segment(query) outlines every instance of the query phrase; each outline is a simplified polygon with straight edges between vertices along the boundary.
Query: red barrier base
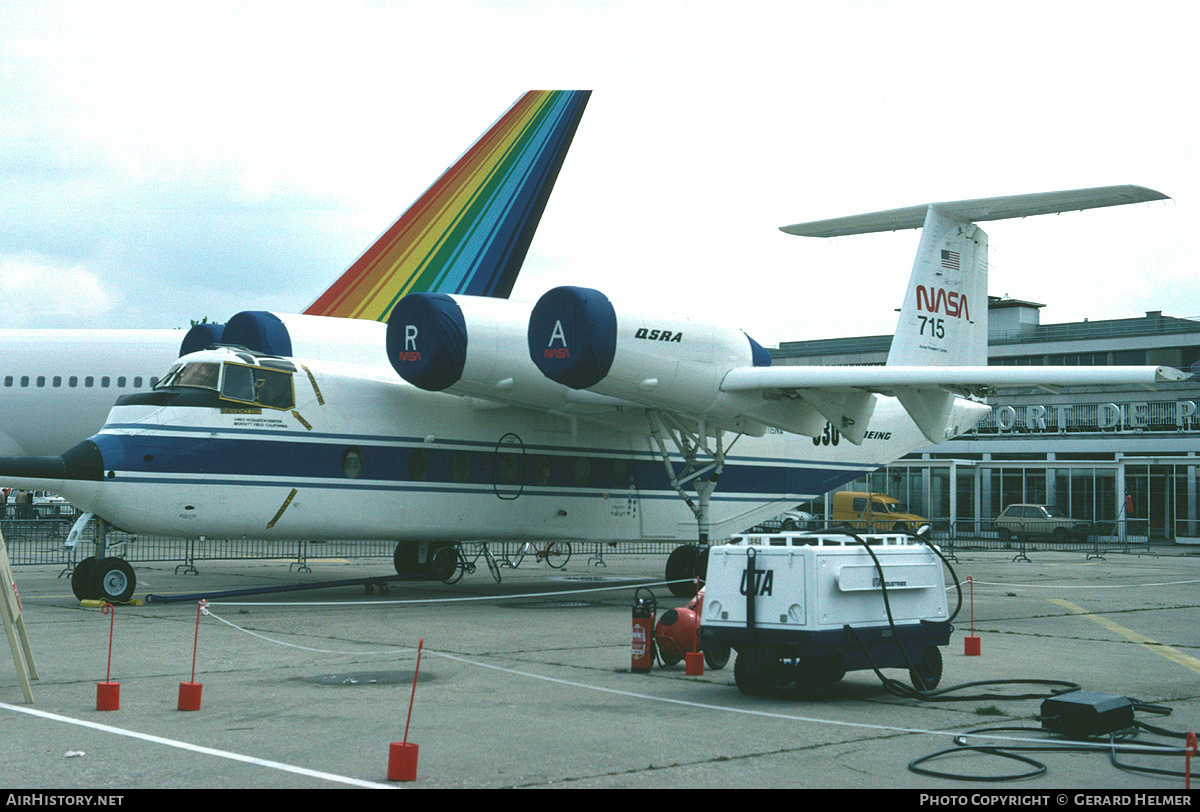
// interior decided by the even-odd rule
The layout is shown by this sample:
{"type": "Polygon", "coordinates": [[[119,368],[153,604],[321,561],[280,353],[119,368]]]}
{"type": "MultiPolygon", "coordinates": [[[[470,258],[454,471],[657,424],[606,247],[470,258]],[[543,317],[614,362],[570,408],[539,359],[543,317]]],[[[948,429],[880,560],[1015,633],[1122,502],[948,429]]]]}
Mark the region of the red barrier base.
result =
{"type": "Polygon", "coordinates": [[[689,676],[703,676],[704,672],[704,656],[702,652],[687,652],[685,655],[685,674],[689,676]]]}
{"type": "Polygon", "coordinates": [[[119,710],[120,700],[120,682],[101,682],[97,684],[97,711],[112,711],[119,710]]]}
{"type": "Polygon", "coordinates": [[[201,702],[202,684],[194,682],[181,682],[179,686],[178,709],[182,711],[195,711],[200,709],[201,702]]]}
{"type": "Polygon", "coordinates": [[[981,654],[981,639],[977,636],[966,636],[964,639],[964,654],[967,656],[977,656],[981,654]]]}
{"type": "Polygon", "coordinates": [[[414,743],[398,743],[392,742],[390,746],[387,779],[394,781],[416,781],[418,750],[418,745],[414,743]]]}

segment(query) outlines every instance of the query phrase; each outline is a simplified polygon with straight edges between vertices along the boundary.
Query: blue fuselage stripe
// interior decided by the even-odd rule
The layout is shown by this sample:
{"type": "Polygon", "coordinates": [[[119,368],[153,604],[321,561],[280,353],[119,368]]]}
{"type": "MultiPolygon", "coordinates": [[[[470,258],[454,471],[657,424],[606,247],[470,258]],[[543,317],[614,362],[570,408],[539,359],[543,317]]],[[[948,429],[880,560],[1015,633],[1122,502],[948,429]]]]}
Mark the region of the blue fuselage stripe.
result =
{"type": "MultiPolygon", "coordinates": [[[[526,494],[597,491],[619,493],[635,489],[643,498],[659,492],[677,498],[660,461],[648,451],[527,445],[513,450],[497,450],[496,443],[466,440],[428,445],[418,438],[359,435],[323,435],[298,432],[223,429],[219,435],[156,426],[154,433],[123,434],[106,431],[124,427],[111,425],[93,439],[101,450],[105,467],[114,480],[184,484],[301,485],[368,490],[464,492],[521,487],[526,494]],[[349,448],[357,449],[357,456],[347,465],[349,448]]],[[[784,461],[752,457],[727,458],[715,498],[757,500],[777,494],[818,494],[862,475],[868,467],[821,461],[784,461]]]]}

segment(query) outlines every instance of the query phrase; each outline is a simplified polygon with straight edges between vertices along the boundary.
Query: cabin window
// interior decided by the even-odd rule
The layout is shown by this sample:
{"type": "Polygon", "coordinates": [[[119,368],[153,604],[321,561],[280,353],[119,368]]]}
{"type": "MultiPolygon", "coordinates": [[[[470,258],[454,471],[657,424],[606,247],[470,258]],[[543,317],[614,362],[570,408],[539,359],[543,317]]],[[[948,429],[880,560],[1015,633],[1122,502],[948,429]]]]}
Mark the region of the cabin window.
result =
{"type": "Polygon", "coordinates": [[[587,458],[581,457],[576,459],[574,470],[574,482],[577,487],[585,487],[590,484],[591,476],[591,466],[590,462],[587,458]]]}
{"type": "Polygon", "coordinates": [[[426,451],[422,448],[414,448],[409,458],[408,469],[410,479],[414,481],[424,481],[428,473],[428,460],[426,451]]]}
{"type": "Polygon", "coordinates": [[[78,376],[70,376],[68,380],[68,387],[74,388],[78,386],[78,376]]]}
{"type": "Polygon", "coordinates": [[[552,466],[550,458],[545,456],[540,456],[534,459],[533,470],[533,481],[536,486],[546,486],[550,482],[552,474],[552,466]]]}
{"type": "Polygon", "coordinates": [[[470,456],[469,452],[463,450],[459,450],[454,453],[452,460],[452,475],[455,481],[459,483],[466,483],[470,475],[470,456]]]}
{"type": "Polygon", "coordinates": [[[356,446],[350,446],[345,451],[342,458],[342,465],[344,476],[350,479],[356,479],[361,475],[363,464],[363,455],[361,449],[356,446]]]}

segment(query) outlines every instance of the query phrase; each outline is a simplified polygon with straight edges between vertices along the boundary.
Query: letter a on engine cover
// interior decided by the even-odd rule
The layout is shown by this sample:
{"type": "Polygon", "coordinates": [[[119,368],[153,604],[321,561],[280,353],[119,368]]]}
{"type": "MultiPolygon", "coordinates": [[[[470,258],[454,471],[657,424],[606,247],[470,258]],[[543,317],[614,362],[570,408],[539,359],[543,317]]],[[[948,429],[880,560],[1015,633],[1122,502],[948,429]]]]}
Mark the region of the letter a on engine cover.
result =
{"type": "Polygon", "coordinates": [[[569,286],[563,286],[547,291],[534,306],[529,320],[528,345],[531,360],[547,378],[575,389],[586,389],[600,382],[608,373],[615,357],[617,337],[617,321],[614,307],[602,293],[593,289],[569,286]]]}

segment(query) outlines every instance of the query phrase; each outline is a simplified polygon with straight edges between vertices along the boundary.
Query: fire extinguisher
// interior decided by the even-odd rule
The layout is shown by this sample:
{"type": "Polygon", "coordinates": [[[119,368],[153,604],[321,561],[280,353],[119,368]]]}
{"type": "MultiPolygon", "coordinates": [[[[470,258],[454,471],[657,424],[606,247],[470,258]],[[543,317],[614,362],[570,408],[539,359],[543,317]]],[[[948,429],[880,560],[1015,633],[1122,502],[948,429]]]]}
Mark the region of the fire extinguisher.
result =
{"type": "Polygon", "coordinates": [[[632,612],[632,638],[631,671],[635,673],[645,673],[651,670],[655,656],[653,631],[657,606],[653,593],[647,588],[643,587],[636,590],[632,612]]]}

